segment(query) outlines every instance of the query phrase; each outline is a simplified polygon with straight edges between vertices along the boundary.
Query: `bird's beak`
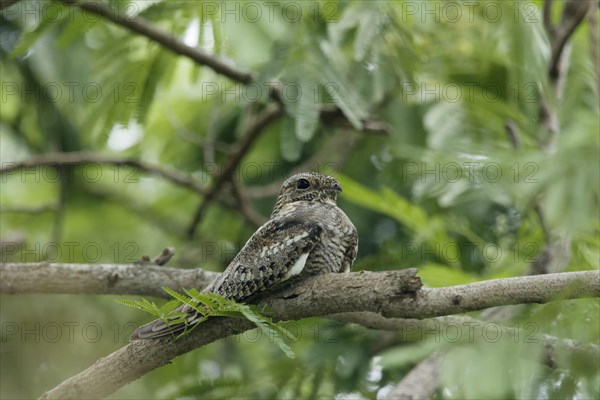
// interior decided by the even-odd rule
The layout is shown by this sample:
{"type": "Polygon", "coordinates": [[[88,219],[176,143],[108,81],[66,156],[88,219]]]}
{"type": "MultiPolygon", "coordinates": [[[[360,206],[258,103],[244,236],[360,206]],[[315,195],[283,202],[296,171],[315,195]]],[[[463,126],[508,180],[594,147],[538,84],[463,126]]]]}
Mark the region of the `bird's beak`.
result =
{"type": "Polygon", "coordinates": [[[342,192],[342,190],[341,186],[337,183],[332,186],[331,185],[331,189],[339,192],[342,192]]]}

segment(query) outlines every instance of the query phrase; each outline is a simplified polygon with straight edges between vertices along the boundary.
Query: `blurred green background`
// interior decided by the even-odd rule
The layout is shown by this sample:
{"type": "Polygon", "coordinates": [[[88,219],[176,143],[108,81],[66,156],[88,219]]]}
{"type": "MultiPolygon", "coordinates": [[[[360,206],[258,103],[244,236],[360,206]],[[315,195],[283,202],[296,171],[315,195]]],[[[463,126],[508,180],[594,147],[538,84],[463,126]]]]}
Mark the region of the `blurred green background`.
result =
{"type": "MultiPolygon", "coordinates": [[[[542,1],[490,1],[473,2],[403,1],[282,1],[268,2],[154,1],[105,1],[113,15],[138,16],[187,44],[232,61],[234,68],[254,74],[254,83],[245,86],[135,33],[62,2],[24,1],[2,9],[0,31],[2,93],[0,131],[2,167],[48,153],[75,152],[138,160],[191,177],[209,189],[237,150],[253,117],[269,104],[269,87],[280,87],[285,112],[259,132],[233,174],[206,209],[193,238],[187,233],[202,196],[163,178],[128,166],[96,163],[65,167],[35,167],[2,174],[0,229],[3,262],[129,263],[173,245],[177,255],[166,267],[223,269],[260,223],[269,216],[281,180],[300,168],[337,176],[345,189],[338,202],[355,224],[360,236],[359,256],[352,270],[385,270],[417,267],[427,287],[446,286],[496,278],[544,272],[596,269],[600,266],[599,212],[600,150],[597,57],[594,48],[597,8],[582,22],[569,41],[564,89],[557,91],[548,74],[552,44],[543,23],[542,1]],[[539,110],[545,100],[559,121],[558,135],[550,140],[539,110]]],[[[432,334],[410,340],[401,332],[382,332],[319,318],[290,323],[300,339],[290,345],[298,357],[290,359],[255,330],[193,351],[118,391],[111,398],[375,398],[382,396],[421,360],[437,349],[446,351],[437,398],[599,398],[599,361],[558,350],[552,367],[543,362],[542,333],[598,344],[600,331],[598,298],[521,307],[501,324],[524,329],[533,339],[474,340],[457,343],[432,334]]],[[[118,296],[52,295],[1,295],[0,398],[33,398],[125,344],[132,329],[149,318],[112,300],[118,296]]],[[[558,24],[564,2],[553,2],[552,19],[558,24]]]]}

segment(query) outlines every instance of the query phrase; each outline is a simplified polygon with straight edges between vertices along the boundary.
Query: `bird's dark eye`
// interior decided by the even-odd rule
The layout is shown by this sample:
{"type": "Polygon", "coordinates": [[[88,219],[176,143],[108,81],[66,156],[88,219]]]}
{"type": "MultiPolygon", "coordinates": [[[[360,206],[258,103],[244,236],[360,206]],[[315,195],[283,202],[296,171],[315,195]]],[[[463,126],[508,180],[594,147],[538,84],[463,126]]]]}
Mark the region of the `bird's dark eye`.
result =
{"type": "Polygon", "coordinates": [[[310,186],[310,182],[306,179],[299,179],[297,182],[297,188],[300,189],[306,189],[310,186]]]}

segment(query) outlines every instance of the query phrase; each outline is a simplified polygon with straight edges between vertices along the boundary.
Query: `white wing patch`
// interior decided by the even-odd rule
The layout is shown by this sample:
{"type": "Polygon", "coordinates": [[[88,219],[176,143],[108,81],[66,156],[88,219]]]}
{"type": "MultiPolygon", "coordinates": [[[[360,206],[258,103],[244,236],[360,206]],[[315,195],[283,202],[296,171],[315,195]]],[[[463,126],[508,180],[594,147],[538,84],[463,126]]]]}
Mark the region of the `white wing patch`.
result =
{"type": "Polygon", "coordinates": [[[303,253],[287,272],[282,280],[286,280],[293,276],[295,276],[301,273],[305,266],[309,253],[307,252],[308,253],[303,253]]]}
{"type": "Polygon", "coordinates": [[[260,257],[263,258],[266,256],[271,256],[285,249],[289,246],[307,237],[309,235],[308,231],[303,233],[292,237],[288,237],[284,242],[271,244],[271,245],[263,247],[260,254],[260,257]]]}

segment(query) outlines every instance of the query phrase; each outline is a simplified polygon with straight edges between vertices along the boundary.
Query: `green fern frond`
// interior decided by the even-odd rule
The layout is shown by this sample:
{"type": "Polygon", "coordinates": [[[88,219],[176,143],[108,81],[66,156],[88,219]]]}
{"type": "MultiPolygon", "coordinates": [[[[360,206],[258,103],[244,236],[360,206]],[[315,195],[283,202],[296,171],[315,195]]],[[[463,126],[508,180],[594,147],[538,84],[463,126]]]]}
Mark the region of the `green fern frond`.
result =
{"type": "Polygon", "coordinates": [[[213,293],[200,292],[194,289],[184,290],[185,295],[168,288],[162,289],[174,299],[160,307],[144,298],[140,300],[114,300],[118,303],[144,311],[162,319],[169,327],[187,322],[187,313],[174,311],[179,307],[186,304],[193,308],[202,316],[198,322],[191,326],[187,325],[182,333],[173,337],[176,339],[186,335],[209,318],[214,317],[244,318],[250,321],[268,337],[290,358],[294,358],[295,354],[285,340],[293,341],[298,340],[292,333],[280,325],[272,321],[272,319],[262,314],[266,309],[256,307],[231,300],[213,293]]]}

